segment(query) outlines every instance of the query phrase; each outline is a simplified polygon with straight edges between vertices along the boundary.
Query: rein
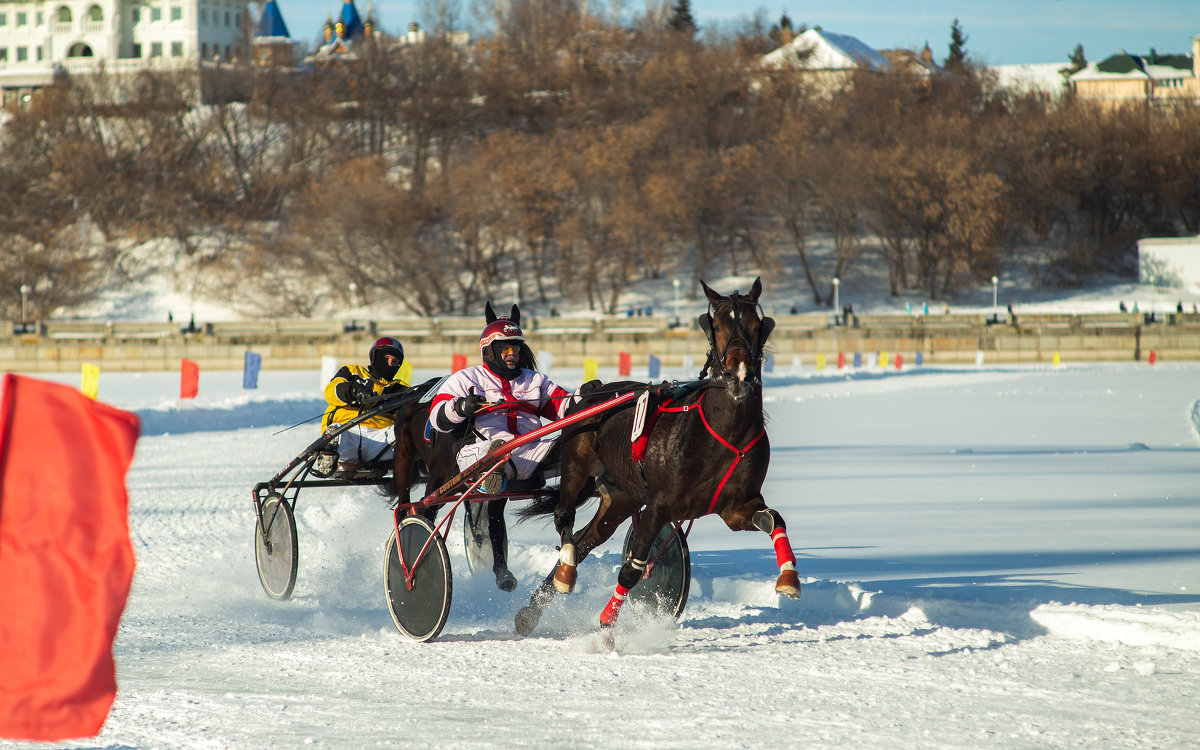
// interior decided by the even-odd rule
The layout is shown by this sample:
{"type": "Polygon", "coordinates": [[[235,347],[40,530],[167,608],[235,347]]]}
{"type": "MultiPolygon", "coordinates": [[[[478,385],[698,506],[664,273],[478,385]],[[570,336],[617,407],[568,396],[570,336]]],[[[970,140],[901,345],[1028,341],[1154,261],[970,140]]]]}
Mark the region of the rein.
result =
{"type": "Polygon", "coordinates": [[[705,364],[698,377],[705,379],[711,367],[715,375],[731,372],[724,367],[725,357],[732,348],[743,348],[749,353],[752,372],[755,381],[761,381],[761,365],[766,340],[774,326],[774,320],[766,316],[765,312],[757,300],[735,291],[722,303],[709,302],[712,310],[701,315],[698,321],[710,345],[705,364]],[[712,326],[713,317],[727,304],[730,308],[730,315],[733,325],[733,332],[726,340],[724,346],[718,351],[712,326]],[[742,309],[744,304],[749,304],[757,311],[759,320],[755,345],[750,346],[750,337],[742,321],[742,309]],[[735,341],[741,342],[735,347],[735,341]]]}

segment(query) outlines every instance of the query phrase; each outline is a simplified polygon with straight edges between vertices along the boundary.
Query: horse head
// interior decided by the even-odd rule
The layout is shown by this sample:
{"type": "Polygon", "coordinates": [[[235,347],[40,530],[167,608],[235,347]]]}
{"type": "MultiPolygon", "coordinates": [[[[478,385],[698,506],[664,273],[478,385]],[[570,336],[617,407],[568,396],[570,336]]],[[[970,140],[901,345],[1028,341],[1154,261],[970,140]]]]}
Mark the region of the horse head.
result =
{"type": "Polygon", "coordinates": [[[701,285],[709,301],[710,309],[699,317],[698,321],[709,342],[708,358],[702,377],[711,366],[714,380],[721,381],[735,402],[744,401],[761,383],[761,369],[764,345],[775,324],[773,319],[764,315],[758,301],[762,289],[761,278],[756,278],[748,294],[743,295],[736,291],[727,296],[717,293],[701,280],[701,285]]]}

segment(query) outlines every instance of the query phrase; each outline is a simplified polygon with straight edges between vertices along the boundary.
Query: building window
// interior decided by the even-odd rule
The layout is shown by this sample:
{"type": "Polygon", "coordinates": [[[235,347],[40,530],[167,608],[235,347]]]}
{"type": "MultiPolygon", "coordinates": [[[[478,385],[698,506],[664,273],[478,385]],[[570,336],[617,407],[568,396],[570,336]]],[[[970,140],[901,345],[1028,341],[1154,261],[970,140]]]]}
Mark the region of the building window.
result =
{"type": "Polygon", "coordinates": [[[27,13],[23,11],[16,12],[16,24],[18,27],[22,26],[26,26],[28,23],[28,18],[27,13]]]}
{"type": "Polygon", "coordinates": [[[138,25],[140,21],[141,14],[140,13],[141,8],[136,6],[131,9],[131,19],[133,25],[138,25]]]}
{"type": "Polygon", "coordinates": [[[7,26],[7,13],[0,13],[0,27],[7,26]]]}
{"type": "Polygon", "coordinates": [[[142,57],[141,43],[133,43],[131,47],[131,56],[136,59],[142,57]]]}
{"type": "Polygon", "coordinates": [[[6,63],[8,59],[8,49],[5,47],[0,47],[0,63],[6,63]]]}
{"type": "Polygon", "coordinates": [[[182,21],[182,6],[172,6],[170,9],[170,21],[182,21]]]}
{"type": "Polygon", "coordinates": [[[72,20],[72,15],[70,9],[64,6],[56,10],[55,19],[58,24],[70,24],[72,20]]]}
{"type": "Polygon", "coordinates": [[[28,51],[27,47],[16,47],[16,62],[24,62],[28,60],[28,51]]]}
{"type": "Polygon", "coordinates": [[[36,60],[40,62],[44,59],[43,56],[43,47],[39,45],[39,46],[35,47],[36,53],[36,60]]]}
{"type": "Polygon", "coordinates": [[[150,58],[158,57],[162,57],[162,42],[151,42],[150,58]]]}
{"type": "Polygon", "coordinates": [[[199,16],[201,24],[207,24],[207,15],[208,13],[207,8],[200,8],[200,14],[199,16]]]}
{"type": "Polygon", "coordinates": [[[183,57],[183,42],[179,41],[175,41],[171,43],[171,56],[176,58],[183,57]]]}
{"type": "Polygon", "coordinates": [[[38,11],[35,16],[36,22],[36,26],[41,27],[44,22],[44,15],[42,11],[38,11]]]}
{"type": "Polygon", "coordinates": [[[87,21],[94,23],[102,23],[104,19],[103,10],[97,5],[93,5],[88,9],[87,16],[87,21]]]}
{"type": "Polygon", "coordinates": [[[162,20],[162,8],[155,6],[151,6],[151,22],[158,22],[162,20]]]}

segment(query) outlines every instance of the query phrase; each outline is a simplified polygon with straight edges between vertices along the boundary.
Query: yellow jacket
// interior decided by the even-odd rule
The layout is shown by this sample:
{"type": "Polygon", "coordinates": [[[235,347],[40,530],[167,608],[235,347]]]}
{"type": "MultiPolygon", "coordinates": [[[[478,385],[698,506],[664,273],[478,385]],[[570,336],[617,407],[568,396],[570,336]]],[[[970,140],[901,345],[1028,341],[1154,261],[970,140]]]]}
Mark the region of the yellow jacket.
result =
{"type": "MultiPolygon", "coordinates": [[[[403,388],[409,385],[402,380],[387,380],[373,376],[367,368],[354,364],[342,366],[324,389],[324,395],[329,405],[322,419],[322,430],[327,429],[331,423],[343,423],[356,417],[365,410],[348,404],[338,392],[347,393],[345,388],[338,389],[354,379],[367,381],[376,395],[380,394],[389,386],[397,384],[403,388]]],[[[393,414],[380,414],[365,420],[362,424],[368,427],[381,429],[391,426],[394,422],[393,414]]]]}

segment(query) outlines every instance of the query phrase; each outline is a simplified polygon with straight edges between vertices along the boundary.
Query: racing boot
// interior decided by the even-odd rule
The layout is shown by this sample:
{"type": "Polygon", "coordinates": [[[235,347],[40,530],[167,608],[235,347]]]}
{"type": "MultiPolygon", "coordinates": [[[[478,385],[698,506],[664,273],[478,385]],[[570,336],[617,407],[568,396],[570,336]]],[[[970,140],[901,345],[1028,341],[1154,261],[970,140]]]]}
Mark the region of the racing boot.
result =
{"type": "Polygon", "coordinates": [[[498,588],[503,591],[510,592],[515,589],[517,581],[515,577],[509,570],[507,566],[508,538],[504,517],[506,501],[502,500],[488,502],[488,522],[489,533],[493,554],[493,570],[498,588]]]}

